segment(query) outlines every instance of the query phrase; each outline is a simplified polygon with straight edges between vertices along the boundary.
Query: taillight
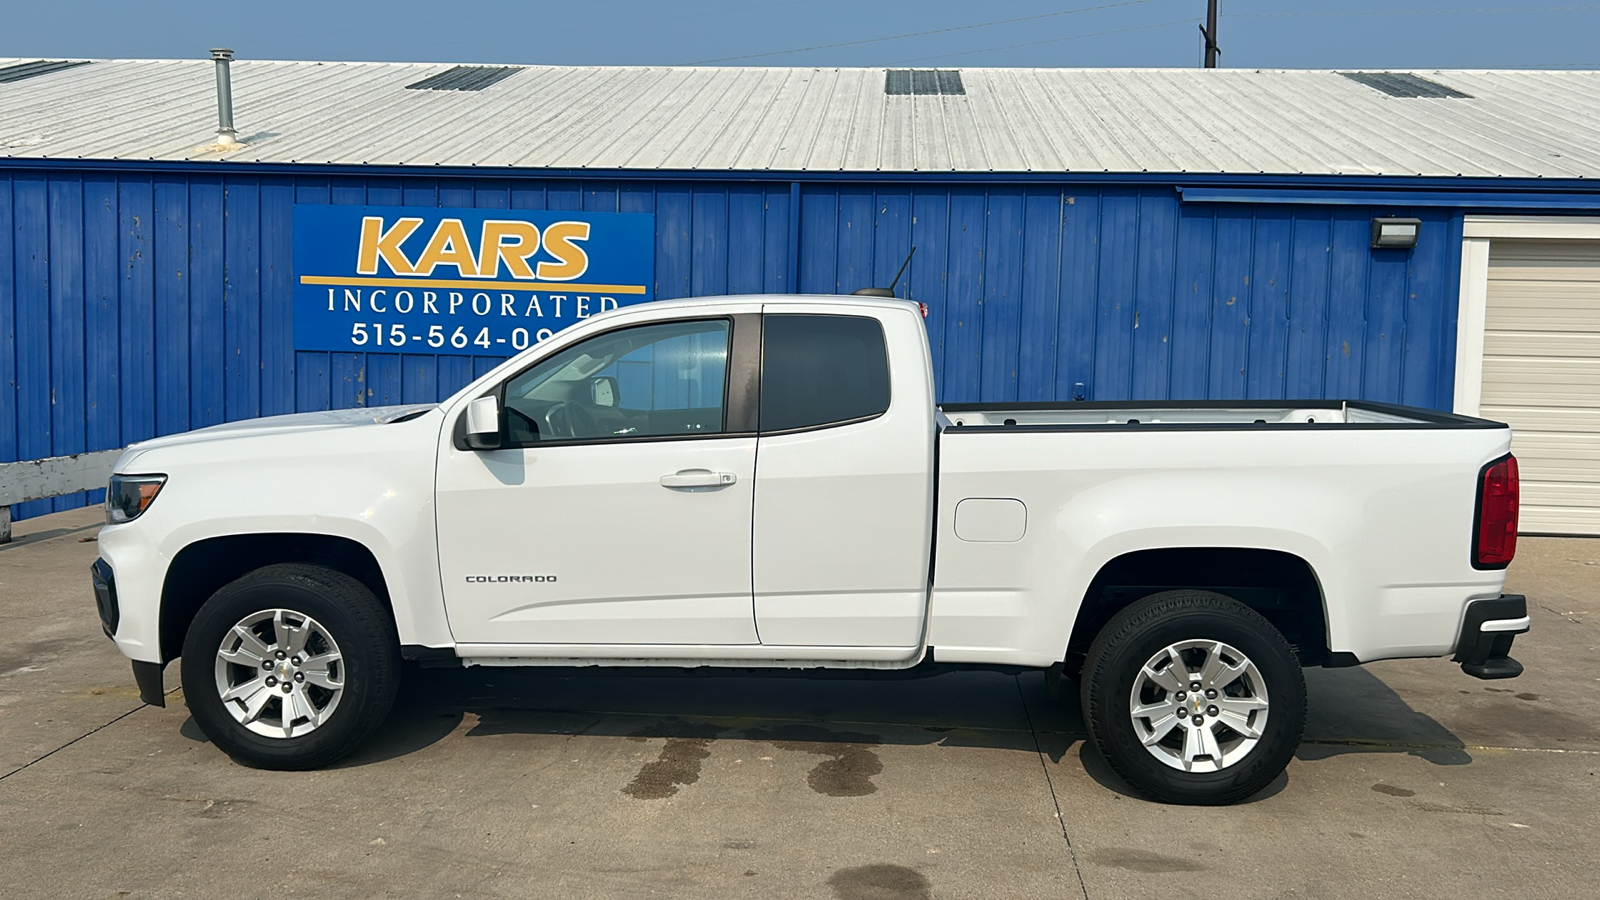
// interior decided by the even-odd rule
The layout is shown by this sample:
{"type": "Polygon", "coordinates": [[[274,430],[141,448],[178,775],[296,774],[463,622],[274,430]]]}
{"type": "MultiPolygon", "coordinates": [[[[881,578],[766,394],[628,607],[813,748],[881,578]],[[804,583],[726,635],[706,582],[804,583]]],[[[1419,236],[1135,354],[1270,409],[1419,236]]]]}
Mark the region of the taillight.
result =
{"type": "Polygon", "coordinates": [[[928,316],[929,310],[926,303],[918,302],[919,309],[922,316],[925,320],[928,316]]]}
{"type": "Polygon", "coordinates": [[[1505,568],[1515,556],[1518,521],[1519,497],[1519,477],[1517,460],[1512,456],[1508,455],[1489,464],[1482,470],[1478,487],[1474,565],[1478,569],[1505,568]]]}

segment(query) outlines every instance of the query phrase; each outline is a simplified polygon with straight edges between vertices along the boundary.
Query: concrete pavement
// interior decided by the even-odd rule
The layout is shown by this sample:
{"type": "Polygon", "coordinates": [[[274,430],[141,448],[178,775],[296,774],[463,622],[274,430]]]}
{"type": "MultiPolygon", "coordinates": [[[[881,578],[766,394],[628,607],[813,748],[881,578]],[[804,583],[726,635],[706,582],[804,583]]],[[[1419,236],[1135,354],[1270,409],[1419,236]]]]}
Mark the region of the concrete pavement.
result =
{"type": "Polygon", "coordinates": [[[975,897],[1139,897],[1193,893],[1243,898],[1600,896],[1592,839],[1600,830],[1600,620],[1600,541],[1525,538],[1508,589],[1529,592],[1535,629],[1516,646],[1528,674],[1510,682],[1476,682],[1445,661],[1403,661],[1307,673],[1312,693],[1307,742],[1285,776],[1253,801],[1223,810],[1164,807],[1133,798],[1084,743],[1075,703],[1047,699],[1042,677],[972,673],[909,681],[589,674],[491,669],[409,671],[398,711],[368,747],[340,767],[312,773],[264,773],[235,765],[203,739],[175,694],[165,710],[139,704],[127,665],[100,632],[87,583],[99,510],[81,510],[18,523],[19,542],[0,548],[0,897],[146,896],[829,897],[856,900],[975,897]]]}

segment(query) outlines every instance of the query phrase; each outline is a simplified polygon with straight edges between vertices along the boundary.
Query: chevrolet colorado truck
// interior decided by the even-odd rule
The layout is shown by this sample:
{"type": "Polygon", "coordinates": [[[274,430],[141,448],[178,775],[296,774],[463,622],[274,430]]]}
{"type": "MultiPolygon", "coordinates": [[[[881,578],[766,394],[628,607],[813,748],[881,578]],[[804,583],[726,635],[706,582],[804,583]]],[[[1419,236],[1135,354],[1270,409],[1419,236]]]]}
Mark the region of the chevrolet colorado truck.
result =
{"type": "Polygon", "coordinates": [[[321,767],[349,752],[381,722],[393,703],[403,659],[428,665],[695,666],[938,670],[955,665],[1044,670],[1053,688],[1075,679],[1092,741],[1130,785],[1161,802],[1221,804],[1249,797],[1282,772],[1300,741],[1307,708],[1302,666],[1348,666],[1391,657],[1451,657],[1476,678],[1514,677],[1522,667],[1508,656],[1513,637],[1530,626],[1523,597],[1501,593],[1517,532],[1518,473],[1504,424],[1355,400],[937,405],[924,313],[915,302],[854,297],[746,296],[639,304],[596,315],[508,360],[441,404],[318,412],[238,422],[134,444],[117,461],[92,577],[103,627],[132,665],[144,701],[163,706],[162,667],[180,656],[183,694],[195,720],[217,746],[247,765],[286,769],[321,767]]]}

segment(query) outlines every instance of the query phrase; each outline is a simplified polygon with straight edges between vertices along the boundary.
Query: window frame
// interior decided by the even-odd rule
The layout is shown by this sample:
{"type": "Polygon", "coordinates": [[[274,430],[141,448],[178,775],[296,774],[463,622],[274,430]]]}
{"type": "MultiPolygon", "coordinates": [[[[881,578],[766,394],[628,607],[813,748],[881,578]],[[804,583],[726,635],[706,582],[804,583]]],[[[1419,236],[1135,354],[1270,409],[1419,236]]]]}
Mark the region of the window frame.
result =
{"type": "MultiPolygon", "coordinates": [[[[755,436],[756,409],[751,401],[758,402],[759,392],[747,383],[759,379],[760,314],[737,313],[624,324],[590,335],[554,352],[558,354],[619,332],[668,324],[675,325],[716,322],[727,322],[729,335],[723,383],[722,410],[722,430],[709,433],[631,435],[613,435],[591,438],[565,438],[519,442],[511,440],[508,427],[506,394],[509,384],[534,368],[548,361],[553,354],[534,360],[501,380],[490,394],[496,397],[500,410],[500,450],[527,450],[539,448],[607,444],[651,443],[673,440],[703,440],[755,436]],[[755,356],[751,358],[751,332],[753,332],[755,356]]],[[[464,413],[458,422],[458,431],[465,421],[464,413]]]]}
{"type": "Polygon", "coordinates": [[[758,416],[756,423],[758,434],[764,437],[806,433],[868,422],[883,417],[894,407],[894,378],[890,362],[889,339],[883,321],[876,316],[829,312],[785,312],[762,313],[762,329],[757,338],[761,341],[758,345],[760,362],[757,387],[756,409],[758,416]],[[759,415],[761,411],[760,390],[765,381],[765,358],[764,354],[765,320],[768,316],[833,318],[842,319],[862,319],[872,322],[877,328],[882,341],[886,385],[888,396],[883,410],[874,414],[847,419],[785,429],[767,429],[760,426],[759,415]]]}

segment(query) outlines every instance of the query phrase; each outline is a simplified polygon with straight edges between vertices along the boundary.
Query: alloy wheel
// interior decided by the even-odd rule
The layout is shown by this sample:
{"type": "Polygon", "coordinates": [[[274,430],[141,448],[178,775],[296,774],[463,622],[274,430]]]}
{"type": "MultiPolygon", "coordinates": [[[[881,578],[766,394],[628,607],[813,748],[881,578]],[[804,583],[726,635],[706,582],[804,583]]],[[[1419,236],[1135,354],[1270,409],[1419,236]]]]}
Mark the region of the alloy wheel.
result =
{"type": "Polygon", "coordinates": [[[258,611],[240,620],[225,634],[216,653],[215,683],[224,707],[236,721],[258,735],[284,739],[302,737],[326,722],[338,705],[344,691],[344,661],[338,645],[325,627],[308,615],[282,608],[258,611]]]}
{"type": "Polygon", "coordinates": [[[1266,685],[1258,668],[1246,655],[1230,645],[1215,640],[1187,640],[1169,645],[1153,655],[1142,667],[1133,684],[1128,710],[1138,739],[1156,759],[1173,768],[1196,773],[1221,771],[1246,758],[1264,733],[1270,707],[1266,685]]]}

